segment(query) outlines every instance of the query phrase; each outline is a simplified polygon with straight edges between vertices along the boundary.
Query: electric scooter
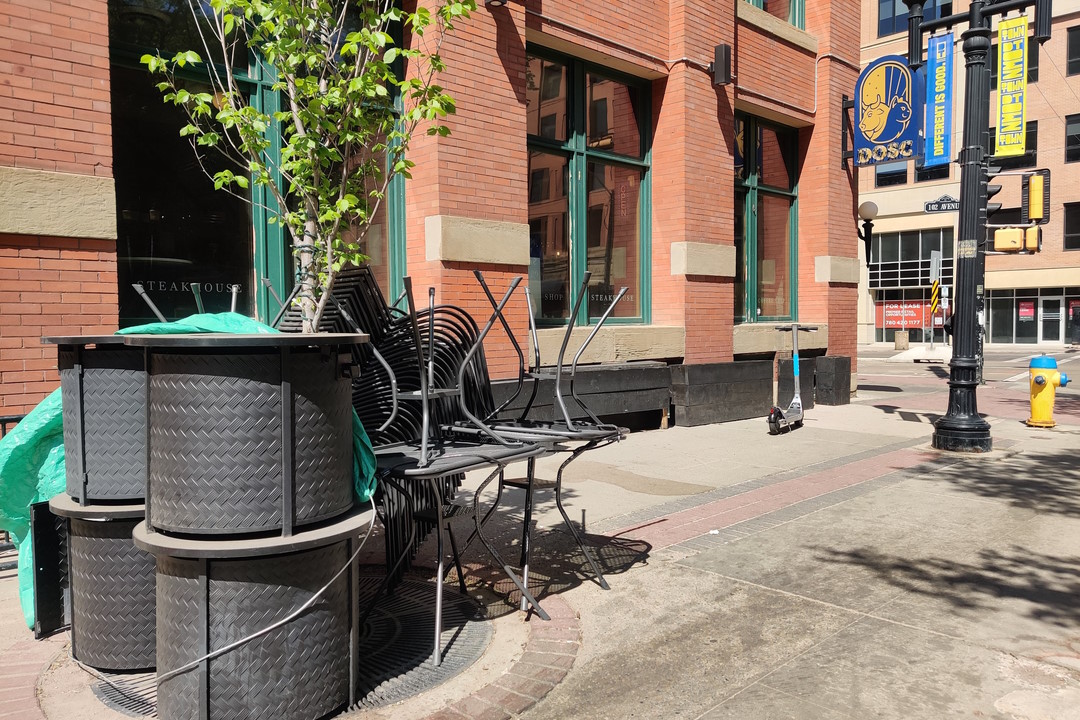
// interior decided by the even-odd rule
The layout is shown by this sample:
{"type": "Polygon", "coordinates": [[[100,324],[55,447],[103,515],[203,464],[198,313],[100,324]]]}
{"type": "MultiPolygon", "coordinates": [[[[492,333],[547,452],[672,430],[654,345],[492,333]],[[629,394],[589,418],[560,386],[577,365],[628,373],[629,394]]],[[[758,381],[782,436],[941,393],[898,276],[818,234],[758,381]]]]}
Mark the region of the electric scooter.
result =
{"type": "Polygon", "coordinates": [[[798,350],[798,331],[811,332],[818,330],[816,326],[800,326],[796,324],[775,327],[779,331],[792,331],[794,394],[786,410],[776,406],[771,408],[767,419],[770,434],[776,435],[783,431],[802,426],[804,415],[801,399],[800,384],[800,364],[798,350]]]}

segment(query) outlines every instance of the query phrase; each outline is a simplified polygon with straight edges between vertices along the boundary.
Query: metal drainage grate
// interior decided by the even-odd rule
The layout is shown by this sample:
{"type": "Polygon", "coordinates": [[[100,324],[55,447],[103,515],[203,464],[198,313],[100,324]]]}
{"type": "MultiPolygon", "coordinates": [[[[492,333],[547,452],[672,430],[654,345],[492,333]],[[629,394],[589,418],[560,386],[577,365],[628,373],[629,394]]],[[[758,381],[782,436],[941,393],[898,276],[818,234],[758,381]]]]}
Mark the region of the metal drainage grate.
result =
{"type": "MultiPolygon", "coordinates": [[[[406,579],[396,587],[392,595],[383,597],[372,612],[362,631],[359,652],[360,681],[358,709],[378,707],[400,701],[437,686],[464,670],[480,658],[491,639],[491,629],[483,609],[473,600],[445,585],[443,598],[442,663],[436,668],[431,661],[433,650],[435,585],[406,579]]],[[[378,585],[380,578],[360,578],[361,596],[373,594],[378,585]]]]}
{"type": "MultiPolygon", "coordinates": [[[[455,591],[448,585],[444,587],[442,645],[444,654],[440,667],[431,664],[433,647],[435,586],[431,583],[404,579],[390,595],[384,595],[373,610],[361,631],[359,655],[360,699],[351,709],[373,708],[398,702],[437,686],[464,670],[480,658],[491,639],[491,629],[483,609],[473,600],[455,591]]],[[[93,684],[92,689],[105,705],[132,718],[156,718],[156,675],[152,673],[103,673],[104,679],[93,684]]],[[[375,592],[382,579],[378,577],[360,577],[359,581],[361,602],[375,592]]]]}
{"type": "Polygon", "coordinates": [[[156,673],[116,673],[102,672],[101,675],[104,679],[93,684],[91,689],[105,705],[130,717],[137,718],[156,718],[156,673]]]}

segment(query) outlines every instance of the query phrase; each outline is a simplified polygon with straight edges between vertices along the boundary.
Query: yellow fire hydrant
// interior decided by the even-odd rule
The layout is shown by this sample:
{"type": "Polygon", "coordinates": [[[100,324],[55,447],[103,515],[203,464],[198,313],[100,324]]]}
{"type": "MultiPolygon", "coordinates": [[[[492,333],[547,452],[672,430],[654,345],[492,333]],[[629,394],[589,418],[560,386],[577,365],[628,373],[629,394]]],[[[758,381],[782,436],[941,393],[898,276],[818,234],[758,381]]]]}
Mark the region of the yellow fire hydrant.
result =
{"type": "Polygon", "coordinates": [[[1068,383],[1068,375],[1059,372],[1056,360],[1045,355],[1041,355],[1032,359],[1029,365],[1031,417],[1027,421],[1028,426],[1050,428],[1056,425],[1053,415],[1056,387],[1065,387],[1068,383]]]}

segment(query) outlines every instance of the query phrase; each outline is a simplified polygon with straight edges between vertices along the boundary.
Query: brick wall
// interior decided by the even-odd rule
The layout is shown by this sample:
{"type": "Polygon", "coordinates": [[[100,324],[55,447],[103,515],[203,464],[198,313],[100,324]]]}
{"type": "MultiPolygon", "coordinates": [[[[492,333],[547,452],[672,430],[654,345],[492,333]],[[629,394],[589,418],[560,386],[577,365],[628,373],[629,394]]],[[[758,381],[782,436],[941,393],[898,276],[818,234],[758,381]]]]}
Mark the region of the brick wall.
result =
{"type": "MultiPolygon", "coordinates": [[[[16,2],[0,1],[0,166],[110,178],[112,165],[106,0],[41,0],[34,2],[16,2]]],[[[0,234],[0,414],[24,414],[58,385],[55,347],[40,344],[42,335],[112,333],[117,327],[116,247],[113,240],[0,234]]]]}
{"type": "Polygon", "coordinates": [[[41,0],[29,3],[6,0],[0,3],[0,165],[110,177],[112,166],[106,0],[41,0]]]}
{"type": "Polygon", "coordinates": [[[24,414],[58,385],[55,345],[42,345],[39,338],[50,335],[107,334],[114,332],[117,326],[117,288],[115,242],[103,240],[0,235],[0,414],[24,414]]]}

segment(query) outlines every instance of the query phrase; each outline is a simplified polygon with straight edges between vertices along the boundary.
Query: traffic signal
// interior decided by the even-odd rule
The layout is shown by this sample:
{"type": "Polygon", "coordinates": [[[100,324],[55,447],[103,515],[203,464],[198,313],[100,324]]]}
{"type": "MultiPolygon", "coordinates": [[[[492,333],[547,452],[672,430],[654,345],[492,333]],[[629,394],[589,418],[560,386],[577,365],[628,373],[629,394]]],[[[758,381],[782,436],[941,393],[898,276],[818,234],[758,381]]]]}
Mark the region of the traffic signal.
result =
{"type": "Polygon", "coordinates": [[[1046,224],[1049,220],[1050,182],[1050,172],[1047,168],[1024,173],[1022,180],[1021,211],[1021,225],[1027,225],[1033,223],[1037,225],[1046,224]]]}
{"type": "Polygon", "coordinates": [[[1003,227],[995,229],[993,233],[993,251],[997,253],[1034,253],[1042,250],[1042,241],[1041,228],[1035,225],[1028,227],[1003,227]]]}

